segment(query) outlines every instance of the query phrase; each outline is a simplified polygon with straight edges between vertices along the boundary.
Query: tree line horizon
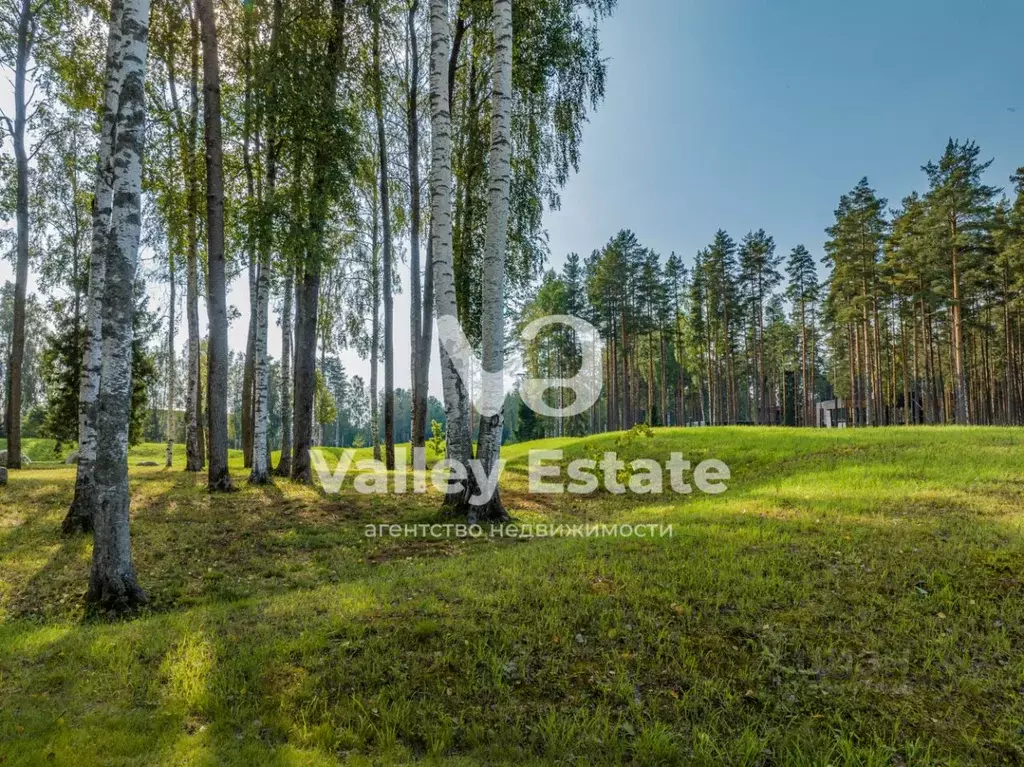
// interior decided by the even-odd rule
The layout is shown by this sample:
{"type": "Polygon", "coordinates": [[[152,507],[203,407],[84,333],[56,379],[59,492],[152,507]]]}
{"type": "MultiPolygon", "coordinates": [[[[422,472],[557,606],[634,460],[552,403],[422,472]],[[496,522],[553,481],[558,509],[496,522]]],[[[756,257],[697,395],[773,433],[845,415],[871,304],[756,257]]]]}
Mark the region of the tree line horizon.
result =
{"type": "MultiPolygon", "coordinates": [[[[598,328],[605,345],[601,361],[606,392],[591,413],[564,422],[523,412],[522,436],[580,434],[645,425],[786,423],[786,392],[790,392],[792,424],[817,426],[816,403],[840,398],[849,426],[911,424],[1022,425],[1024,416],[1024,167],[1011,176],[1012,198],[981,181],[992,160],[982,161],[977,143],[950,139],[939,159],[922,165],[928,190],[909,193],[891,210],[865,177],[839,199],[822,253],[815,255],[800,243],[783,255],[765,229],[750,230],[738,241],[721,228],[687,267],[675,252],[666,259],[641,244],[635,233],[624,229],[584,259],[571,253],[560,272],[549,270],[522,309],[524,322],[545,314],[567,313],[587,319],[598,328]],[[825,266],[826,277],[819,278],[818,262],[825,266]]],[[[560,329],[538,338],[525,354],[532,376],[578,368],[580,349],[570,330],[560,329]]]]}

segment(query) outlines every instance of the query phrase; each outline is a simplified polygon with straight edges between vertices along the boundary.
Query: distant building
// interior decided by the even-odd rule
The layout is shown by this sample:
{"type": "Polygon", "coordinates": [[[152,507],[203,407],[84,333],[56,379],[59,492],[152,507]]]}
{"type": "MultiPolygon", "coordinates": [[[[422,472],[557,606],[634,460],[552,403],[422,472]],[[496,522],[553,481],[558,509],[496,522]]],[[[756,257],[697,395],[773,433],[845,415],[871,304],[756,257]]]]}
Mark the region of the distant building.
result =
{"type": "Polygon", "coordinates": [[[829,400],[817,402],[817,426],[820,428],[846,428],[848,424],[849,418],[848,409],[845,401],[840,398],[829,400]]]}

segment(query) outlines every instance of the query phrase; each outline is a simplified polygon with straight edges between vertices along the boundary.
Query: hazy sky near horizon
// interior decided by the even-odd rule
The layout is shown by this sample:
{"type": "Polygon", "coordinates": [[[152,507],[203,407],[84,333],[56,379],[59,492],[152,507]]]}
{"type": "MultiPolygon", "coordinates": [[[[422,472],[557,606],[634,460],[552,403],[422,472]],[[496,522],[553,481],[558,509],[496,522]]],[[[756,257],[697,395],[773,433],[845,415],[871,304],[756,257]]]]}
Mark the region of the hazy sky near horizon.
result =
{"type": "MultiPolygon", "coordinates": [[[[723,227],[738,240],[746,231],[764,227],[783,254],[802,242],[818,257],[838,198],[863,176],[894,206],[912,189],[926,189],[920,166],[940,155],[948,137],[976,139],[985,158],[995,158],[986,181],[1008,188],[1007,176],[1024,161],[1024,51],[1018,41],[1024,26],[1024,4],[1018,0],[859,0],[621,0],[614,16],[602,25],[602,44],[608,67],[605,99],[584,129],[581,167],[563,191],[561,209],[546,215],[552,267],[560,267],[567,252],[590,253],[623,228],[632,229],[644,244],[665,255],[677,251],[687,261],[723,227]]],[[[396,385],[409,386],[408,293],[395,300],[396,385]]],[[[244,350],[248,313],[247,287],[243,276],[232,285],[228,299],[242,314],[230,326],[231,347],[244,350]]],[[[350,351],[341,355],[350,373],[368,377],[369,365],[350,351]]],[[[151,305],[164,311],[166,287],[153,285],[151,305]]],[[[10,85],[0,80],[0,104],[10,113],[10,85]]],[[[280,356],[280,335],[272,320],[270,353],[280,356]]],[[[0,280],[12,279],[11,263],[0,262],[0,280]]],[[[431,390],[440,393],[435,348],[431,390]]],[[[178,329],[179,347],[184,343],[184,323],[178,329]]]]}

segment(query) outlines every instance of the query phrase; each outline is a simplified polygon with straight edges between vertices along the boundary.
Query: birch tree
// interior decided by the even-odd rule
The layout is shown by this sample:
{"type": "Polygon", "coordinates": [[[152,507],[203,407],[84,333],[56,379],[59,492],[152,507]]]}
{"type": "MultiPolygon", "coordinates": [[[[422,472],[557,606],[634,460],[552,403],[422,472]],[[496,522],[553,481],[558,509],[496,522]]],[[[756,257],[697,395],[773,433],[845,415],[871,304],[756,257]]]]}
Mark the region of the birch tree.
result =
{"type": "Polygon", "coordinates": [[[292,309],[294,290],[293,271],[291,265],[286,264],[282,290],[282,307],[280,319],[282,346],[280,393],[282,442],[278,464],[274,472],[276,476],[291,477],[292,440],[292,409],[291,400],[293,383],[292,378],[292,309]]]}
{"type": "Polygon", "coordinates": [[[186,422],[186,471],[201,472],[205,463],[205,445],[201,417],[202,404],[200,368],[201,354],[201,341],[198,315],[199,287],[198,221],[199,201],[199,186],[196,144],[198,137],[199,30],[197,17],[190,4],[190,44],[189,115],[186,131],[179,131],[182,144],[183,166],[186,174],[187,194],[187,213],[186,308],[188,345],[187,350],[188,369],[185,414],[186,422]]]}
{"type": "Polygon", "coordinates": [[[407,116],[409,179],[410,195],[410,301],[412,419],[410,444],[412,448],[425,446],[430,353],[433,318],[432,266],[428,263],[425,276],[421,274],[420,242],[421,232],[421,204],[419,144],[419,91],[420,69],[419,34],[416,23],[419,7],[419,0],[413,0],[408,10],[407,25],[407,54],[409,62],[407,116]]]}
{"type": "MultiPolygon", "coordinates": [[[[242,161],[245,179],[246,203],[255,206],[256,215],[262,218],[262,188],[257,188],[253,158],[253,145],[260,146],[260,100],[255,96],[254,67],[254,49],[257,44],[257,29],[253,3],[245,3],[241,34],[241,60],[240,64],[243,93],[242,100],[242,161]]],[[[251,222],[247,227],[250,231],[244,240],[248,263],[247,267],[250,311],[243,372],[241,424],[243,467],[251,469],[253,465],[253,447],[255,423],[256,349],[258,330],[259,298],[260,247],[251,235],[254,227],[251,222]]]]}
{"type": "Polygon", "coordinates": [[[145,134],[145,76],[149,11],[149,0],[125,0],[120,20],[123,57],[113,59],[116,68],[107,73],[118,85],[106,89],[119,91],[114,128],[112,198],[102,306],[100,379],[97,398],[94,527],[93,559],[86,602],[98,608],[120,612],[130,611],[148,599],[138,583],[132,559],[129,526],[130,499],[127,452],[131,413],[134,288],[141,228],[142,159],[145,134]]]}
{"type": "Polygon", "coordinates": [[[274,0],[269,55],[269,68],[270,88],[267,121],[265,203],[262,207],[259,244],[260,260],[258,266],[256,290],[256,311],[254,349],[254,408],[252,466],[249,480],[251,484],[267,484],[270,480],[269,446],[268,441],[269,411],[269,365],[267,345],[271,259],[273,244],[275,200],[279,149],[276,106],[278,75],[277,69],[280,63],[279,48],[283,10],[283,0],[274,0]]]}
{"type": "Polygon", "coordinates": [[[12,338],[7,368],[7,405],[4,419],[7,439],[7,467],[14,469],[21,468],[21,433],[22,371],[25,347],[26,290],[28,277],[29,255],[29,162],[26,134],[28,121],[30,95],[27,89],[29,61],[32,54],[38,22],[31,0],[19,0],[14,24],[13,81],[15,116],[13,121],[6,119],[7,129],[13,140],[16,175],[16,216],[15,283],[12,338]]]}
{"type": "Polygon", "coordinates": [[[125,70],[123,64],[124,54],[121,28],[124,9],[123,0],[112,0],[106,56],[106,79],[100,118],[100,130],[92,212],[92,235],[86,320],[79,394],[79,422],[78,459],[74,498],[62,525],[64,534],[88,532],[93,529],[93,513],[95,506],[93,495],[96,458],[96,406],[100,382],[102,323],[108,233],[113,201],[113,152],[118,123],[118,107],[125,70]]]}
{"type": "MultiPolygon", "coordinates": [[[[491,69],[491,138],[488,175],[488,202],[482,280],[482,336],[484,379],[501,385],[501,376],[486,376],[501,372],[504,365],[504,277],[509,215],[509,194],[511,179],[512,40],[512,0],[493,0],[494,59],[491,69]]],[[[482,414],[478,434],[477,457],[488,478],[494,474],[499,461],[503,427],[503,411],[490,415],[482,414]]],[[[508,520],[509,516],[503,507],[496,485],[486,503],[470,510],[469,519],[508,520]]],[[[496,403],[504,401],[504,391],[485,391],[485,397],[496,403]]]]}
{"type": "MultiPolygon", "coordinates": [[[[434,274],[435,302],[438,323],[459,324],[453,264],[452,221],[451,119],[450,113],[449,70],[450,26],[446,0],[430,0],[431,46],[430,69],[431,159],[430,182],[432,269],[434,274]]],[[[446,421],[446,458],[468,465],[472,450],[469,416],[469,399],[465,381],[461,377],[441,333],[439,337],[440,357],[446,421]]],[[[453,512],[462,509],[467,499],[468,484],[452,479],[444,505],[453,512]]]]}
{"type": "Polygon", "coordinates": [[[167,355],[168,353],[166,390],[167,402],[165,468],[172,468],[175,425],[175,340],[176,318],[176,285],[175,254],[173,246],[168,248],[169,289],[167,355]]]}
{"type": "Polygon", "coordinates": [[[266,484],[269,480],[269,459],[267,433],[269,420],[269,373],[267,349],[268,312],[270,285],[269,273],[270,265],[267,255],[262,256],[258,266],[257,281],[257,311],[255,329],[254,354],[254,421],[252,466],[249,480],[251,484],[266,484]]]}
{"type": "Polygon", "coordinates": [[[389,161],[387,137],[385,129],[384,102],[385,98],[381,56],[382,1],[378,0],[372,9],[373,19],[372,47],[373,71],[374,109],[376,122],[381,218],[382,254],[382,290],[384,314],[384,412],[385,464],[389,471],[395,469],[394,408],[394,324],[392,271],[393,267],[393,246],[389,182],[389,161]]]}

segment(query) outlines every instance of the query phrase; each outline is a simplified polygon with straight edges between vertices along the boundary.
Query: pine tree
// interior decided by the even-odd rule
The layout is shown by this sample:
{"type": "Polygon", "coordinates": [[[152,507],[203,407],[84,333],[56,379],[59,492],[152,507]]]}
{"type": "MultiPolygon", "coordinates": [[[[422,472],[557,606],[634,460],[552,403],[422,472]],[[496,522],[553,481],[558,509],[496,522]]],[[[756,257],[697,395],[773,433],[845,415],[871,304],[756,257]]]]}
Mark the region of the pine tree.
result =
{"type": "Polygon", "coordinates": [[[774,240],[761,229],[745,236],[739,249],[740,280],[744,285],[744,300],[750,322],[749,334],[752,344],[753,389],[754,401],[752,410],[754,423],[770,422],[766,403],[767,393],[767,376],[765,368],[764,332],[765,308],[768,297],[782,278],[777,268],[781,259],[776,255],[774,240]]]}
{"type": "Polygon", "coordinates": [[[803,244],[793,248],[787,261],[786,270],[788,281],[786,295],[792,306],[798,326],[799,338],[801,378],[800,380],[802,424],[807,425],[814,425],[814,371],[811,359],[810,348],[814,334],[813,319],[813,311],[819,296],[819,284],[814,259],[803,244]]]}
{"type": "Polygon", "coordinates": [[[887,228],[884,214],[886,201],[876,195],[865,177],[851,192],[843,195],[835,212],[836,222],[826,230],[830,238],[824,247],[832,270],[830,279],[829,306],[835,325],[835,333],[845,333],[850,376],[850,398],[854,424],[858,423],[857,411],[863,409],[865,424],[872,425],[882,424],[883,398],[880,382],[879,292],[880,288],[879,262],[887,228]]]}
{"type": "Polygon", "coordinates": [[[961,142],[950,139],[942,156],[937,162],[929,162],[922,168],[928,177],[930,188],[924,199],[928,209],[929,237],[948,268],[949,283],[946,295],[950,313],[950,331],[953,362],[955,420],[959,425],[972,423],[967,378],[966,361],[969,350],[965,349],[963,308],[970,305],[974,273],[979,268],[981,252],[980,236],[992,214],[992,202],[997,190],[981,183],[981,175],[992,163],[979,161],[980,148],[973,141],[961,142]]]}

